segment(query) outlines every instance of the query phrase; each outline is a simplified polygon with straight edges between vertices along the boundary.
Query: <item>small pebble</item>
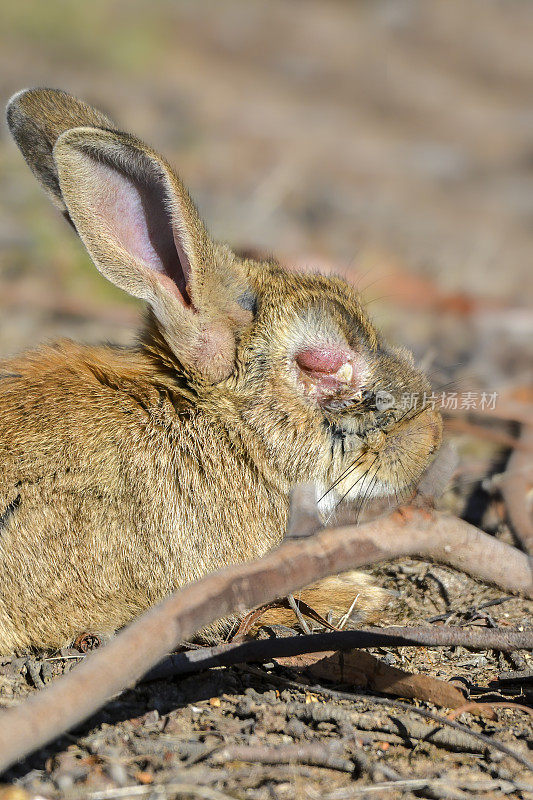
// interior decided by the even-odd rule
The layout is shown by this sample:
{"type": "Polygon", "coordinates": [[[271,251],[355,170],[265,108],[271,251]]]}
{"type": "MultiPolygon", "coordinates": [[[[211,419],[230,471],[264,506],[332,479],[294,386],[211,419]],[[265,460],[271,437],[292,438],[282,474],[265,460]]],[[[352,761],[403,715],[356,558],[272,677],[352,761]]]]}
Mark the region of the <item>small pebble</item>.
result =
{"type": "Polygon", "coordinates": [[[42,680],[41,675],[42,662],[28,659],[26,663],[27,674],[31,681],[34,687],[39,689],[43,688],[44,684],[42,680]]]}
{"type": "Polygon", "coordinates": [[[43,661],[41,669],[41,675],[43,683],[46,684],[50,682],[53,678],[54,674],[52,665],[48,661],[43,661]]]}
{"type": "Polygon", "coordinates": [[[243,697],[237,704],[235,710],[235,715],[241,719],[245,719],[253,716],[253,701],[248,697],[243,697]]]}
{"type": "Polygon", "coordinates": [[[304,736],[306,730],[306,726],[302,722],[296,718],[291,718],[288,723],[286,730],[288,735],[294,738],[300,738],[304,736]]]}

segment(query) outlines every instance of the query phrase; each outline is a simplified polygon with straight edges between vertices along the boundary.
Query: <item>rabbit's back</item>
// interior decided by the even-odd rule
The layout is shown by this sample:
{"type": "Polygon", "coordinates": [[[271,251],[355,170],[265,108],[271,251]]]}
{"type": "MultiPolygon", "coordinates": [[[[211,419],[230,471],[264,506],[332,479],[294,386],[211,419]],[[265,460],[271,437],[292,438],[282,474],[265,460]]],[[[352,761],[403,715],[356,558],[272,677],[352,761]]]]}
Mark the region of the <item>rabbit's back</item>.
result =
{"type": "Polygon", "coordinates": [[[1,365],[0,400],[3,410],[0,422],[0,652],[31,644],[62,645],[87,629],[100,632],[113,631],[176,588],[222,566],[261,555],[280,538],[285,525],[286,500],[266,488],[228,429],[189,404],[187,398],[155,379],[153,368],[138,351],[84,348],[68,342],[1,365]],[[260,520],[262,536],[254,534],[260,520]]]}

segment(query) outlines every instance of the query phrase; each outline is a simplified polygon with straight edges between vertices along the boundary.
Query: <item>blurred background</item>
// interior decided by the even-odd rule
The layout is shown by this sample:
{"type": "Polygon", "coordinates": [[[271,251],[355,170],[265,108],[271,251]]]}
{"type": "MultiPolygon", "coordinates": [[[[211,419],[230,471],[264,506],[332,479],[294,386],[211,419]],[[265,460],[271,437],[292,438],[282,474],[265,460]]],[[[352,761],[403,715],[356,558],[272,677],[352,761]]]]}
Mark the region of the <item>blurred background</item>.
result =
{"type": "MultiPolygon", "coordinates": [[[[89,3],[30,0],[2,0],[0,34],[0,92],[3,104],[20,87],[57,86],[84,98],[164,153],[180,172],[214,235],[235,245],[277,255],[286,264],[344,273],[360,287],[377,322],[398,342],[411,347],[439,386],[530,395],[533,346],[531,305],[533,244],[533,3],[516,0],[326,0],[188,0],[93,0],[89,3]]],[[[75,237],[41,191],[4,127],[0,142],[0,355],[9,354],[62,334],[91,341],[132,341],[140,311],[136,303],[101,279],[75,237]]]]}
{"type": "MultiPolygon", "coordinates": [[[[408,346],[442,392],[475,392],[477,409],[462,408],[445,418],[446,434],[459,449],[459,463],[440,505],[511,543],[521,527],[530,531],[533,502],[532,426],[524,442],[518,422],[533,422],[533,6],[532,0],[88,0],[0,0],[0,106],[22,87],[59,87],[88,101],[162,152],[182,176],[213,235],[234,245],[277,257],[284,265],[341,273],[361,289],[370,314],[394,343],[408,346]],[[495,415],[479,408],[481,392],[498,393],[495,415]]],[[[133,343],[142,313],[141,305],[106,282],[97,272],[76,237],[37,184],[3,123],[0,127],[0,358],[65,335],[86,342],[133,343]]],[[[451,570],[405,561],[373,570],[379,581],[397,592],[414,620],[456,608],[471,610],[433,619],[482,620],[480,598],[498,597],[451,570]]],[[[465,650],[433,657],[417,647],[418,668],[448,677],[464,672],[480,687],[498,667],[484,656],[465,660],[465,650]]],[[[45,762],[56,793],[72,764],[83,761],[68,753],[45,762]]],[[[503,624],[530,625],[530,609],[520,600],[502,606],[503,624]]],[[[95,736],[116,765],[117,742],[127,738],[109,725],[95,736]]],[[[524,754],[529,731],[509,721],[509,734],[523,739],[512,748],[524,754]]],[[[106,772],[90,761],[94,789],[107,786],[106,772]]],[[[182,734],[192,723],[183,715],[168,730],[182,734]]],[[[410,756],[401,768],[416,776],[421,764],[410,756]]],[[[129,698],[116,714],[134,714],[129,698]]],[[[463,770],[465,757],[442,763],[463,770]]],[[[417,747],[418,758],[433,758],[424,747],[417,747]]],[[[146,699],[158,710],[163,700],[146,699]]],[[[524,670],[525,660],[508,662],[524,670]]],[[[133,721],[148,720],[156,709],[133,721]]],[[[499,653],[499,668],[509,669],[499,653]]]]}

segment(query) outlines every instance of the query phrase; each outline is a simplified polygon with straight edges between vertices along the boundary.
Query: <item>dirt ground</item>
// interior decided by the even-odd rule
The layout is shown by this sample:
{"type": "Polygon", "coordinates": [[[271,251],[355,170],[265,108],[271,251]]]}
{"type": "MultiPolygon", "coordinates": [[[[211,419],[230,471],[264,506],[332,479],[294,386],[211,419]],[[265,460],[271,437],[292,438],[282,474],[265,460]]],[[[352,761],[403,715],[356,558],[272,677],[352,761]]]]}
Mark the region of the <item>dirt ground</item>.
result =
{"type": "MultiPolygon", "coordinates": [[[[533,5],[515,0],[377,0],[184,2],[127,0],[69,5],[58,1],[6,0],[0,28],[0,96],[5,100],[24,85],[58,86],[84,97],[158,148],[177,166],[214,234],[237,245],[274,253],[287,264],[342,272],[361,287],[374,317],[393,341],[410,347],[441,391],[497,392],[499,401],[533,396],[532,260],[533,248],[533,5]]],[[[141,684],[116,698],[94,718],[12,769],[2,780],[47,798],[219,798],[348,800],[353,797],[533,798],[533,775],[515,759],[466,736],[457,736],[403,708],[383,704],[360,688],[315,681],[268,662],[141,684]],[[293,753],[288,764],[259,763],[258,753],[278,748],[293,753]],[[390,786],[392,770],[406,783],[390,786]]],[[[140,308],[99,276],[70,230],[52,209],[5,132],[0,141],[0,356],[64,335],[85,341],[132,342],[140,308]]],[[[394,623],[433,624],[531,627],[531,605],[443,567],[404,560],[373,570],[377,580],[399,594],[394,623]]],[[[504,438],[519,435],[518,424],[484,419],[482,436],[471,425],[481,420],[466,413],[447,422],[447,437],[458,447],[460,466],[439,505],[514,544],[498,481],[511,453],[504,438]]],[[[458,682],[472,699],[511,700],[532,706],[531,678],[505,680],[502,673],[532,671],[533,655],[418,647],[374,651],[381,659],[406,669],[458,682]]],[[[81,654],[71,649],[60,654],[23,656],[0,662],[0,706],[10,707],[80,662],[81,654]]],[[[520,710],[498,709],[496,721],[463,714],[459,721],[533,759],[532,719],[520,710]]]]}

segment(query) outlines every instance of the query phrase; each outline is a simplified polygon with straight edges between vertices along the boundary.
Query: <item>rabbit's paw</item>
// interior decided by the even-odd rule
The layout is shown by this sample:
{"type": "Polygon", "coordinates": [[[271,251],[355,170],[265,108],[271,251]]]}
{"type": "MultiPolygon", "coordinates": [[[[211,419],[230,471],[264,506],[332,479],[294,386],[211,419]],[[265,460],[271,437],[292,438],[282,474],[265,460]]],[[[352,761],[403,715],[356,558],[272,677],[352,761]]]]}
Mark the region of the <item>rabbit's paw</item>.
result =
{"type": "MultiPolygon", "coordinates": [[[[378,621],[393,598],[391,593],[375,584],[371,576],[357,571],[352,571],[324,579],[294,594],[296,606],[300,600],[337,628],[350,629],[365,623],[378,621]]],[[[297,622],[295,611],[289,608],[272,608],[265,611],[257,622],[258,625],[282,625],[293,628],[297,622]]],[[[307,618],[310,627],[316,626],[317,622],[307,618]]],[[[306,608],[301,608],[300,613],[306,618],[306,608]]]]}

